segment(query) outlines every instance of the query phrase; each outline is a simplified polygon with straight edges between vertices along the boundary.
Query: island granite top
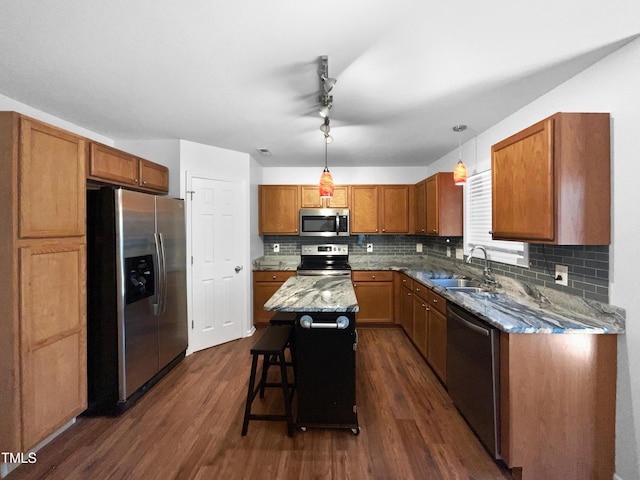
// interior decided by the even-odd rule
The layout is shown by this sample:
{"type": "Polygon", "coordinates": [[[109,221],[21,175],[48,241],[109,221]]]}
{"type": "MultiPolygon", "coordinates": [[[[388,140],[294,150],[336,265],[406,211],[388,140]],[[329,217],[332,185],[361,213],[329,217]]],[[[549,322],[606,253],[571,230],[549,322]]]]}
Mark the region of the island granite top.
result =
{"type": "Polygon", "coordinates": [[[288,279],[264,305],[264,309],[268,311],[295,312],[358,312],[358,305],[352,283],[350,278],[331,276],[324,277],[312,276],[296,276],[288,279]]]}

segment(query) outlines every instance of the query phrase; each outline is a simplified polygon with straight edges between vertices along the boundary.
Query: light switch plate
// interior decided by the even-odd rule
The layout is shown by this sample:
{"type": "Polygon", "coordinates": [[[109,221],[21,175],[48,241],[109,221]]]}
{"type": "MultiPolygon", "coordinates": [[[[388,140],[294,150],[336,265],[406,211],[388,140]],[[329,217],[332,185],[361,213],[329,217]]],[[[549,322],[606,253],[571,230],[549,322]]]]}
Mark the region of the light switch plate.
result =
{"type": "Polygon", "coordinates": [[[416,252],[420,252],[419,253],[423,252],[423,244],[421,243],[416,243],[416,252]]]}
{"type": "Polygon", "coordinates": [[[456,248],[456,259],[463,260],[464,258],[464,250],[459,248],[456,248]]]}
{"type": "Polygon", "coordinates": [[[451,247],[447,247],[446,250],[447,257],[451,257],[451,247]]]}
{"type": "Polygon", "coordinates": [[[373,252],[373,244],[371,243],[367,243],[367,253],[369,253],[373,252]]]}
{"type": "Polygon", "coordinates": [[[568,266],[560,265],[556,265],[555,270],[555,283],[561,285],[568,286],[568,266]]]}
{"type": "Polygon", "coordinates": [[[280,251],[280,245],[276,243],[274,244],[273,245],[273,252],[275,253],[279,253],[280,251]]]}

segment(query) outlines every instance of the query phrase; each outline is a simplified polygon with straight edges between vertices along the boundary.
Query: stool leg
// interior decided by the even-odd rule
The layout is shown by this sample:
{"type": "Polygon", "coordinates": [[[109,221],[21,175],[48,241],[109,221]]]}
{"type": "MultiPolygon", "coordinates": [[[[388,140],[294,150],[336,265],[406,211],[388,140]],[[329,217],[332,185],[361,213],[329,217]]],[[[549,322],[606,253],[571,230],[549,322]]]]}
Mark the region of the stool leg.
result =
{"type": "Polygon", "coordinates": [[[268,354],[263,354],[263,359],[261,377],[260,384],[260,393],[259,397],[264,398],[265,385],[267,381],[267,376],[268,370],[271,365],[271,356],[268,354]]]}
{"type": "Polygon", "coordinates": [[[243,423],[242,431],[242,435],[245,436],[247,432],[252,403],[255,396],[254,390],[255,386],[255,379],[258,359],[258,355],[254,354],[253,357],[250,377],[247,398],[243,423]]]}
{"type": "Polygon", "coordinates": [[[288,436],[293,436],[293,420],[291,404],[291,400],[289,390],[284,349],[279,354],[282,385],[285,407],[285,412],[287,424],[288,432],[288,436]]]}

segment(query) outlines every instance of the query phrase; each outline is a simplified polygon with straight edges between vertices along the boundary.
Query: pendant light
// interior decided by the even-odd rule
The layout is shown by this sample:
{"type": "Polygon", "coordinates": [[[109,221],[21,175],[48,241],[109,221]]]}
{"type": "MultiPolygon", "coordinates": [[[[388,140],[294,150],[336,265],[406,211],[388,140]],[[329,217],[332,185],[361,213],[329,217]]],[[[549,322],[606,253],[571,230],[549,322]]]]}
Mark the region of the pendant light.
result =
{"type": "Polygon", "coordinates": [[[322,174],[320,180],[319,186],[319,190],[320,198],[332,198],[334,193],[334,185],[332,176],[328,168],[327,163],[327,159],[328,155],[327,151],[329,142],[327,138],[332,138],[327,134],[325,134],[325,166],[322,174]]]}
{"type": "Polygon", "coordinates": [[[465,185],[467,178],[467,170],[465,165],[462,161],[461,149],[461,145],[462,133],[468,127],[465,125],[457,125],[453,127],[454,131],[459,133],[459,160],[455,167],[453,172],[453,176],[454,184],[460,186],[465,185]]]}

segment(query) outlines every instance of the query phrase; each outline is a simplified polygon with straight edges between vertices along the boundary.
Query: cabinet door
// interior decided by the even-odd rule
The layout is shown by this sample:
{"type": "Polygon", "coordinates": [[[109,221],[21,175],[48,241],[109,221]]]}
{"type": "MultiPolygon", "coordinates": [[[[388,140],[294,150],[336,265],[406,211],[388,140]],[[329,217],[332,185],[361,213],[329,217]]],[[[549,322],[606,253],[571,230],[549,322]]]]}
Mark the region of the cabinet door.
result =
{"type": "Polygon", "coordinates": [[[429,363],[441,380],[446,384],[446,368],[447,324],[446,316],[431,306],[429,311],[428,332],[428,351],[427,358],[429,363]]]}
{"type": "Polygon", "coordinates": [[[267,324],[275,312],[263,310],[264,305],[288,278],[296,275],[296,271],[255,271],[253,277],[254,281],[253,286],[253,308],[254,324],[267,324]]]}
{"type": "Polygon", "coordinates": [[[409,233],[410,228],[409,215],[409,204],[410,194],[408,185],[381,185],[380,187],[380,226],[382,233],[409,233]]]}
{"type": "Polygon", "coordinates": [[[86,145],[84,139],[50,126],[21,117],[20,126],[20,152],[18,188],[19,202],[19,232],[21,238],[31,238],[81,236],[85,234],[85,209],[86,181],[85,177],[86,145]]]}
{"type": "Polygon", "coordinates": [[[400,292],[400,296],[399,300],[400,304],[399,318],[398,320],[405,332],[410,338],[413,334],[413,294],[410,288],[401,287],[400,292]]]}
{"type": "Polygon", "coordinates": [[[87,404],[86,333],[86,291],[85,278],[86,252],[84,242],[72,242],[20,248],[20,278],[21,298],[20,302],[21,334],[22,413],[23,427],[22,450],[29,449],[86,409],[87,404]]]}
{"type": "Polygon", "coordinates": [[[427,215],[426,180],[423,180],[415,185],[415,233],[420,234],[425,234],[427,230],[427,215]]]}
{"type": "Polygon", "coordinates": [[[413,310],[413,329],[412,340],[422,355],[427,359],[428,321],[429,308],[426,301],[426,300],[417,295],[414,294],[413,301],[414,301],[413,310]]]}
{"type": "Polygon", "coordinates": [[[301,203],[300,208],[349,208],[349,185],[335,185],[333,198],[327,199],[320,199],[318,185],[304,185],[300,187],[301,191],[301,203]]]}
{"type": "Polygon", "coordinates": [[[167,167],[143,159],[139,159],[139,177],[140,187],[146,189],[166,193],[168,192],[169,171],[167,167]]]}
{"type": "Polygon", "coordinates": [[[393,313],[394,309],[393,294],[393,272],[389,271],[355,271],[352,276],[354,289],[358,303],[359,309],[357,316],[357,322],[362,323],[386,323],[393,322],[393,313]]]}
{"type": "Polygon", "coordinates": [[[378,233],[378,215],[379,197],[377,185],[353,185],[351,188],[351,233],[378,233]]]}
{"type": "Polygon", "coordinates": [[[259,234],[298,234],[299,210],[299,190],[297,185],[259,185],[259,234]]]}
{"type": "Polygon", "coordinates": [[[134,156],[118,150],[92,141],[91,145],[87,176],[88,178],[118,185],[129,186],[139,186],[139,171],[138,158],[134,156]]]}
{"type": "Polygon", "coordinates": [[[439,220],[438,197],[438,187],[437,176],[432,176],[425,180],[426,200],[426,231],[428,235],[439,235],[439,220]]]}
{"type": "Polygon", "coordinates": [[[555,223],[554,208],[553,119],[546,119],[497,144],[492,147],[492,216],[493,238],[500,238],[547,241],[553,240],[555,236],[554,227],[555,223]]]}
{"type": "Polygon", "coordinates": [[[429,235],[446,236],[463,236],[463,193],[462,188],[454,184],[452,172],[440,172],[428,178],[425,182],[426,210],[426,232],[429,235]]]}

